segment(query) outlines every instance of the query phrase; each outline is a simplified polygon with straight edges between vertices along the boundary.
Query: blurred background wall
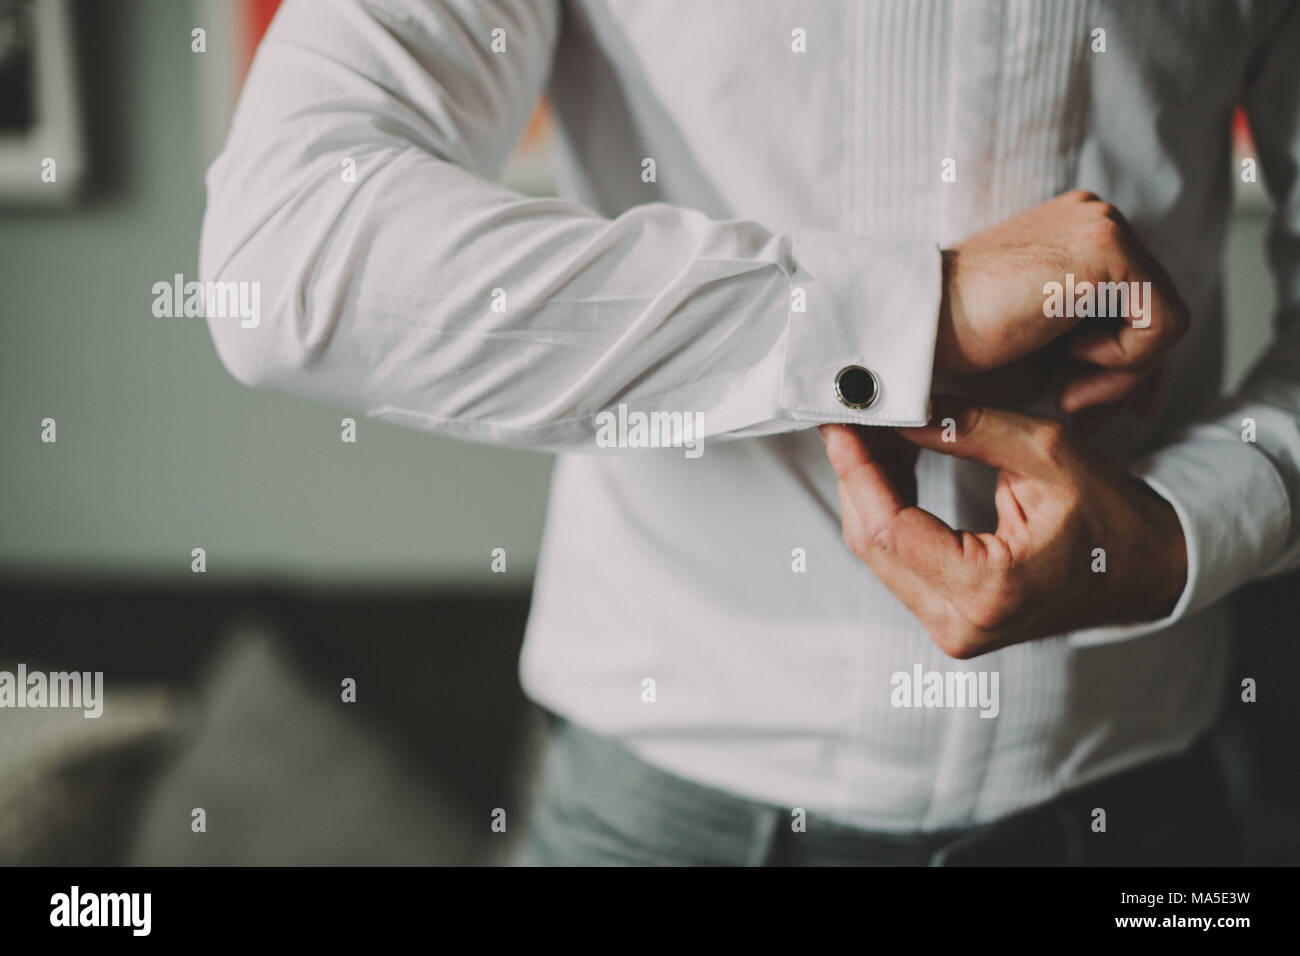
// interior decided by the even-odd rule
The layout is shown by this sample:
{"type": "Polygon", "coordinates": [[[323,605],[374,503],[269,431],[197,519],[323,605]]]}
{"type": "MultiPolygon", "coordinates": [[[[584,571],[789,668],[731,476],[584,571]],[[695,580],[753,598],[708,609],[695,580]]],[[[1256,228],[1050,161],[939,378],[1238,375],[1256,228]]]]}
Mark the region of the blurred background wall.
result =
{"type": "MultiPolygon", "coordinates": [[[[0,218],[2,335],[0,372],[0,669],[17,661],[103,671],[118,700],[100,722],[47,712],[0,713],[0,838],[0,859],[46,862],[479,862],[495,860],[506,840],[488,827],[494,808],[516,814],[531,717],[515,684],[515,661],[544,514],[549,457],[466,444],[364,419],[358,412],[245,389],[221,368],[202,320],[153,318],[151,286],[178,273],[195,278],[204,171],[219,143],[230,63],[239,59],[235,0],[78,0],[72,3],[89,178],[81,196],[64,208],[8,207],[0,218]],[[343,677],[358,679],[357,704],[339,702],[343,677]],[[340,442],[340,419],[357,418],[357,443],[340,442]],[[506,549],[507,573],[489,570],[493,548],[506,549]],[[41,421],[57,421],[57,443],[41,443],[41,421]],[[206,549],[207,573],[191,572],[191,551],[206,549]],[[192,29],[205,27],[207,53],[192,51],[192,29]],[[207,811],[208,833],[191,831],[196,806],[207,811]]],[[[1247,197],[1233,225],[1227,255],[1230,336],[1224,365],[1235,382],[1266,341],[1273,295],[1262,252],[1264,205],[1247,197]]],[[[1263,855],[1279,852],[1273,817],[1295,812],[1276,787],[1294,785],[1295,767],[1250,749],[1295,716],[1274,703],[1224,737],[1243,801],[1268,802],[1256,840],[1263,855]]],[[[1280,639],[1296,640],[1293,582],[1247,599],[1244,674],[1270,663],[1280,639]]],[[[541,182],[536,166],[517,174],[541,182]]]]}
{"type": "Polygon", "coordinates": [[[202,320],[154,318],[152,284],[179,273],[195,279],[206,166],[217,144],[210,129],[224,126],[219,90],[233,38],[222,33],[235,0],[200,3],[171,0],[92,1],[72,4],[80,43],[90,177],[84,197],[61,211],[6,209],[0,223],[5,348],[0,353],[0,442],[9,450],[0,488],[0,567],[101,573],[109,569],[188,580],[192,547],[208,550],[208,580],[424,581],[526,589],[537,552],[550,459],[546,456],[463,444],[363,419],[358,412],[244,390],[220,366],[202,320]],[[360,422],[356,445],[341,443],[339,421],[350,414],[360,422]],[[57,445],[33,443],[46,416],[57,419],[57,445]],[[489,555],[495,546],[508,552],[507,574],[488,575],[489,555]],[[191,30],[206,24],[208,53],[191,52],[191,30]]]}
{"type": "MultiPolygon", "coordinates": [[[[469,862],[488,859],[505,841],[488,829],[493,808],[511,809],[526,711],[515,680],[515,663],[543,519],[551,457],[471,445],[367,420],[357,412],[244,389],[220,365],[202,320],[154,318],[152,284],[178,273],[195,279],[205,168],[220,146],[240,66],[243,0],[79,0],[70,4],[79,72],[88,177],[79,196],[63,207],[6,204],[0,222],[3,328],[0,380],[0,665],[101,670],[121,696],[98,722],[53,711],[0,711],[0,815],[15,843],[0,823],[0,862],[469,862]],[[190,830],[192,808],[205,808],[212,826],[202,839],[190,830]],[[357,704],[340,703],[340,682],[358,680],[357,704]],[[357,443],[342,443],[340,420],[357,419],[357,443]],[[506,573],[489,570],[494,548],[506,551],[506,573]],[[39,440],[46,417],[56,419],[56,443],[39,440]],[[206,549],[206,573],[190,570],[195,547],[206,549]],[[194,52],[192,30],[202,26],[208,52],[194,52]]],[[[543,178],[525,162],[511,172],[533,189],[543,178]]]]}

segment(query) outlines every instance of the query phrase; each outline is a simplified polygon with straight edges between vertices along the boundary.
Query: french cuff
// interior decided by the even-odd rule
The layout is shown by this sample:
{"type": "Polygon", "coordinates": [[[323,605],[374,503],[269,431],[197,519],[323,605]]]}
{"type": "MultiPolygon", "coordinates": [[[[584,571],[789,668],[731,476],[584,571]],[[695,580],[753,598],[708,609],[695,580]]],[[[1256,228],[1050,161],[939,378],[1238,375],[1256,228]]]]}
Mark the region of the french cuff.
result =
{"type": "Polygon", "coordinates": [[[1217,602],[1271,563],[1284,547],[1290,522],[1290,504],[1283,481],[1268,457],[1250,444],[1216,435],[1212,438],[1194,439],[1159,451],[1133,463],[1129,470],[1173,506],[1183,528],[1187,554],[1187,583],[1170,615],[1157,621],[1073,632],[1067,639],[1070,646],[1085,647],[1109,644],[1156,632],[1217,602]]]}
{"type": "Polygon", "coordinates": [[[919,426],[929,422],[929,400],[942,287],[941,253],[937,245],[917,242],[887,242],[835,232],[807,231],[794,235],[791,299],[779,398],[783,416],[800,422],[840,422],[888,426],[919,426]]]}

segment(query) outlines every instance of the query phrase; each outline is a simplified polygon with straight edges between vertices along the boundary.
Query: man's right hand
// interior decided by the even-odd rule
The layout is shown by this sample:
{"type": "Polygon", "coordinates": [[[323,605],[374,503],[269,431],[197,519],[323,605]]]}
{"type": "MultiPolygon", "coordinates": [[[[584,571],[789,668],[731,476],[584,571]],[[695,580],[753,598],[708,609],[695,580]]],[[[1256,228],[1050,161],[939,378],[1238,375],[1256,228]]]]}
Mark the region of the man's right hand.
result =
{"type": "Polygon", "coordinates": [[[936,348],[935,369],[974,381],[1004,378],[1021,383],[1062,385],[1057,406],[1067,414],[1140,397],[1165,354],[1189,327],[1188,310],[1162,267],[1140,243],[1118,210],[1093,194],[1076,190],[1056,197],[944,251],[944,288],[936,348]],[[1140,327],[1135,327],[1132,316],[1104,318],[1048,317],[1045,313],[1046,283],[1066,283],[1066,274],[1073,274],[1075,283],[1150,283],[1150,301],[1143,300],[1140,327]],[[986,374],[1013,365],[1002,373],[986,374]]]}

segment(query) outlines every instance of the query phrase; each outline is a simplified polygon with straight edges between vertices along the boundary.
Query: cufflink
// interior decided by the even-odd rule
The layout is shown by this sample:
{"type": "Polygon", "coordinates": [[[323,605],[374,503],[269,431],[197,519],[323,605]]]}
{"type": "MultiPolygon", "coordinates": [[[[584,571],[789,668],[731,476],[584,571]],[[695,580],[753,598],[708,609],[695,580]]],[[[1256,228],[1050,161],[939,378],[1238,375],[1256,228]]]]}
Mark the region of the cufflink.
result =
{"type": "Polygon", "coordinates": [[[879,382],[874,374],[867,368],[855,364],[844,368],[837,375],[835,381],[835,393],[840,402],[849,408],[862,409],[869,407],[877,400],[880,390],[879,382]]]}

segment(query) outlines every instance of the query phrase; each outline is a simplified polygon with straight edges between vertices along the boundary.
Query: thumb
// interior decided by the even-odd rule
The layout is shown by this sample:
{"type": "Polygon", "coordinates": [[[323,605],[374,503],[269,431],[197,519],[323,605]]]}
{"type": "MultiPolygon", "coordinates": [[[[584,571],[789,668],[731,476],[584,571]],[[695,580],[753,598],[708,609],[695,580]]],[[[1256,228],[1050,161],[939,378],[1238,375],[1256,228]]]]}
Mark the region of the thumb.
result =
{"type": "Polygon", "coordinates": [[[879,448],[857,429],[840,423],[818,426],[826,445],[827,456],[842,487],[848,489],[855,508],[868,534],[872,535],[887,524],[898,512],[911,505],[893,479],[887,464],[879,453],[879,448]]]}

